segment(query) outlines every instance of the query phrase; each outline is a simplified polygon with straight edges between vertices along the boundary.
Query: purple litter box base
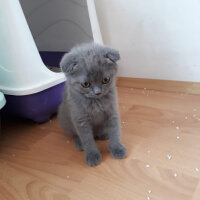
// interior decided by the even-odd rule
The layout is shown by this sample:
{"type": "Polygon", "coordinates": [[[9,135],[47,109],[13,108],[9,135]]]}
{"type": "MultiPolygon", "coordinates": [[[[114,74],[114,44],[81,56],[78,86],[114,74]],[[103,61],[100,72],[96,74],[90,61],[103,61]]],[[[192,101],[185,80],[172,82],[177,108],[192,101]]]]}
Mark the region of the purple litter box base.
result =
{"type": "Polygon", "coordinates": [[[34,94],[21,96],[5,95],[7,103],[4,109],[5,113],[14,115],[30,119],[38,123],[42,123],[48,121],[52,115],[53,114],[57,112],[58,107],[62,101],[62,96],[64,89],[65,83],[61,83],[57,85],[40,92],[34,94]]]}

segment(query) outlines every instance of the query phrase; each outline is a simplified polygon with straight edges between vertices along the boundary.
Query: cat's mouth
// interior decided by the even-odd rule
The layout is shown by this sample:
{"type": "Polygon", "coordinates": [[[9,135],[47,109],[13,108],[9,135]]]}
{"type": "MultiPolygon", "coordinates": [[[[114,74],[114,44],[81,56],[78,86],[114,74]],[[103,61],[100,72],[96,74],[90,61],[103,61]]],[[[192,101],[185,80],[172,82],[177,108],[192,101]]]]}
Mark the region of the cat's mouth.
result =
{"type": "Polygon", "coordinates": [[[92,95],[86,94],[85,96],[88,98],[92,98],[96,99],[100,98],[106,94],[101,93],[101,94],[96,95],[92,95]]]}

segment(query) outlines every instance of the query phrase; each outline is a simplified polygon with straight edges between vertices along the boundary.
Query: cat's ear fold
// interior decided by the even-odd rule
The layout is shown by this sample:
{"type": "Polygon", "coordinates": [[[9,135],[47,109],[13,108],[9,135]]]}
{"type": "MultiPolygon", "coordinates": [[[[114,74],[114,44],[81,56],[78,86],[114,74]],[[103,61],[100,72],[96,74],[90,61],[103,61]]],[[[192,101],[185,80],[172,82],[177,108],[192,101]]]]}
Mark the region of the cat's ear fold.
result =
{"type": "Polygon", "coordinates": [[[110,47],[105,47],[104,52],[104,56],[109,64],[111,63],[115,63],[120,59],[120,55],[118,51],[114,49],[108,48],[110,47]]]}
{"type": "Polygon", "coordinates": [[[78,63],[76,57],[76,56],[71,53],[66,53],[61,60],[60,65],[61,70],[67,75],[65,76],[69,75],[73,75],[78,69],[78,63]]]}

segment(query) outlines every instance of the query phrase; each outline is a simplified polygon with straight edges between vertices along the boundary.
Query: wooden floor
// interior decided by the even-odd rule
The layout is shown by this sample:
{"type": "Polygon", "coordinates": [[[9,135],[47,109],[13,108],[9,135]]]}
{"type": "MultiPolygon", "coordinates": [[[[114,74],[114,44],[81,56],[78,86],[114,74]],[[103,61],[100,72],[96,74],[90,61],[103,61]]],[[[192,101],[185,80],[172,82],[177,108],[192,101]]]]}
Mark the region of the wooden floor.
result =
{"type": "Polygon", "coordinates": [[[103,156],[102,163],[98,166],[93,168],[86,165],[84,161],[84,153],[77,152],[72,141],[63,133],[58,124],[56,117],[44,124],[39,125],[25,120],[10,120],[3,124],[3,134],[0,143],[0,200],[94,200],[200,200],[200,96],[175,93],[171,93],[125,88],[118,88],[119,96],[119,106],[121,115],[122,137],[123,142],[127,148],[128,154],[127,158],[123,160],[116,160],[111,157],[107,149],[108,142],[97,141],[103,156]]]}

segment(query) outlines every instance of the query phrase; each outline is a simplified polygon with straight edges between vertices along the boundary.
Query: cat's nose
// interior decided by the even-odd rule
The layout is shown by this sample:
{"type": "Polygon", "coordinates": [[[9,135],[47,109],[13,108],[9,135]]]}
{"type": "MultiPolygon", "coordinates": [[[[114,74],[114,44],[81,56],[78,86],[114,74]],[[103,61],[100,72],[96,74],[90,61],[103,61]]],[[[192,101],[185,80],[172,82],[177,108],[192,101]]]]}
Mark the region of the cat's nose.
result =
{"type": "Polygon", "coordinates": [[[97,95],[97,96],[101,94],[101,89],[98,87],[94,87],[93,90],[94,90],[94,94],[97,95]]]}

